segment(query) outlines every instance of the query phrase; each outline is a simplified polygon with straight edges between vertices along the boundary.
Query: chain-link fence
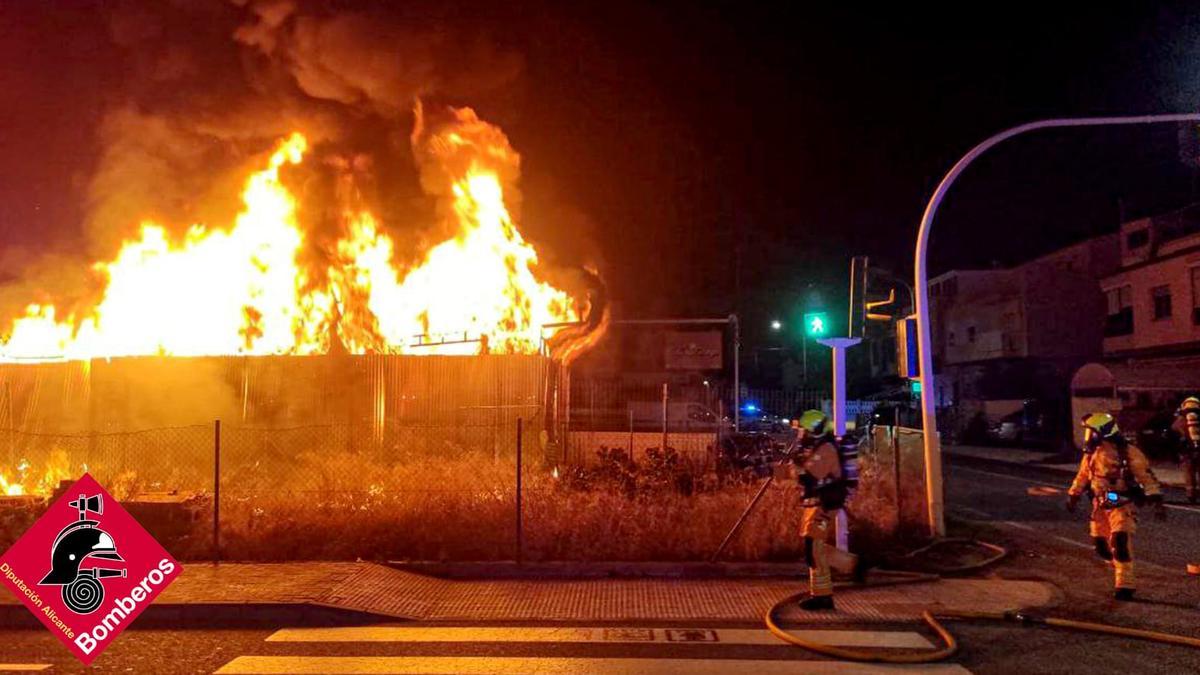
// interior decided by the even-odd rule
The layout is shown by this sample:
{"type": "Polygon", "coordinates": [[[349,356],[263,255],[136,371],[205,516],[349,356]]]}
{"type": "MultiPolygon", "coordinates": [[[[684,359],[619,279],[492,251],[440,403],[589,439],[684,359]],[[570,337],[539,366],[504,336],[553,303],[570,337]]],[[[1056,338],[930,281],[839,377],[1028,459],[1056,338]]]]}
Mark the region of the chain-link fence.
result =
{"type": "Polygon", "coordinates": [[[744,390],[736,397],[731,386],[714,381],[686,378],[680,381],[648,381],[614,382],[610,380],[575,378],[570,382],[568,403],[560,432],[566,448],[564,460],[570,464],[590,466],[612,452],[623,452],[634,461],[645,460],[647,451],[669,449],[693,462],[713,467],[731,444],[735,430],[747,433],[788,434],[787,420],[798,411],[810,408],[820,409],[828,397],[823,392],[814,390],[744,390]]]}
{"type": "Polygon", "coordinates": [[[0,446],[6,459],[0,471],[9,486],[10,497],[26,492],[43,494],[53,492],[63,480],[74,480],[84,473],[90,473],[119,498],[140,494],[169,491],[200,491],[212,486],[213,442],[214,432],[211,425],[194,425],[116,433],[69,434],[32,433],[13,429],[0,429],[0,446]]]}
{"type": "Polygon", "coordinates": [[[438,557],[513,557],[517,419],[527,421],[539,464],[542,449],[552,444],[545,412],[557,402],[556,380],[550,360],[536,355],[491,355],[476,357],[330,356],[319,357],[141,358],[34,364],[0,364],[0,545],[23,529],[17,525],[65,481],[90,472],[120,501],[146,517],[140,518],[155,535],[170,534],[169,548],[182,558],[215,555],[219,544],[226,557],[274,558],[438,557]]]}
{"type": "Polygon", "coordinates": [[[860,446],[859,460],[860,486],[850,510],[857,521],[860,537],[869,540],[921,539],[927,531],[927,510],[924,463],[923,435],[921,431],[897,426],[871,426],[869,435],[860,446]]]}
{"type": "MultiPolygon", "coordinates": [[[[540,357],[492,356],[477,358],[399,357],[238,360],[162,360],[37,366],[0,366],[0,550],[24,531],[63,482],[89,472],[179,558],[282,560],[312,559],[529,560],[707,560],[754,494],[762,478],[717,462],[733,393],[707,383],[658,383],[619,386],[568,379],[555,365],[540,357]]],[[[796,559],[801,549],[794,520],[799,497],[795,485],[780,481],[727,550],[729,560],[796,559]]],[[[817,407],[818,394],[754,394],[756,407],[817,407]]],[[[921,505],[904,490],[900,504],[905,513],[921,505]]]]}
{"type": "MultiPolygon", "coordinates": [[[[0,475],[0,549],[7,547],[49,500],[84,473],[90,473],[176,555],[186,558],[210,557],[272,559],[390,557],[477,559],[512,558],[515,554],[518,408],[509,408],[483,422],[473,411],[459,424],[414,426],[400,424],[320,425],[284,428],[248,427],[219,423],[118,433],[56,434],[0,430],[6,458],[0,475]]],[[[523,440],[532,483],[545,471],[540,412],[535,410],[520,418],[530,429],[523,440]]]]}
{"type": "MultiPolygon", "coordinates": [[[[0,430],[8,458],[5,479],[26,493],[0,497],[0,548],[20,534],[59,485],[89,471],[178,557],[271,560],[321,559],[526,560],[639,559],[708,559],[764,478],[690,457],[668,444],[665,452],[654,446],[639,455],[607,449],[587,463],[563,463],[553,454],[543,413],[506,417],[500,423],[468,426],[336,425],[271,428],[213,424],[109,434],[50,434],[0,430]]],[[[868,546],[899,536],[920,535],[924,516],[924,479],[919,432],[878,426],[859,456],[861,484],[850,506],[853,540],[868,546]]],[[[800,496],[795,485],[783,480],[770,492],[727,551],[730,559],[786,559],[800,551],[793,521],[800,496]]]]}

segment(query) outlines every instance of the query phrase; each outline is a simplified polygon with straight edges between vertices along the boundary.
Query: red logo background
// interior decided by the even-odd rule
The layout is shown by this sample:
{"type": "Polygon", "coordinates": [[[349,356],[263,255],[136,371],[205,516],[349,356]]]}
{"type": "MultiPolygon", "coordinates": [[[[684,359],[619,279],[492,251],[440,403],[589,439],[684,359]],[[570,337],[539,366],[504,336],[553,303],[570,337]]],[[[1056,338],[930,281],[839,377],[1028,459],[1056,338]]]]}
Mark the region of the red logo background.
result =
{"type": "Polygon", "coordinates": [[[61,497],[50,506],[47,511],[0,559],[0,566],[6,565],[11,571],[0,574],[0,581],[85,664],[90,664],[182,571],[181,567],[160,544],[89,475],[85,474],[61,497]],[[82,561],[81,569],[96,567],[127,570],[126,576],[99,579],[105,593],[98,609],[83,616],[68,608],[61,595],[63,586],[38,584],[51,569],[52,546],[61,530],[79,520],[79,511],[68,503],[81,496],[102,495],[104,514],[88,513],[88,520],[99,520],[97,528],[109,534],[124,562],[87,558],[82,561]],[[128,612],[89,653],[85,653],[43,610],[51,607],[61,622],[71,628],[76,637],[83,633],[93,634],[93,629],[112,612],[119,598],[129,598],[135,589],[141,586],[143,593],[148,585],[147,596],[128,612]],[[8,575],[15,575],[40,598],[40,605],[18,587],[8,575]],[[163,574],[161,584],[142,583],[154,569],[163,574]],[[174,568],[168,574],[159,567],[163,560],[174,568]]]}

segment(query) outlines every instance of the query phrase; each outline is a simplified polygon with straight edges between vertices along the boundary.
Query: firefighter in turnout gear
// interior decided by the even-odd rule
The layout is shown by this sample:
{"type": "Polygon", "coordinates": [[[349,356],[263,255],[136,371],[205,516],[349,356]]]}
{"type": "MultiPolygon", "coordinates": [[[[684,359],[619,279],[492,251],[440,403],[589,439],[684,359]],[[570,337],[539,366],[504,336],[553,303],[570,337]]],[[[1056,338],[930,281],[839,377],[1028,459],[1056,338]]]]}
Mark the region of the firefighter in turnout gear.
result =
{"type": "Polygon", "coordinates": [[[1200,502],[1200,398],[1192,396],[1184,399],[1177,411],[1177,418],[1173,425],[1173,430],[1180,436],[1179,455],[1180,466],[1184,476],[1187,498],[1192,503],[1200,502]]]}
{"type": "Polygon", "coordinates": [[[1078,472],[1068,491],[1067,509],[1073,512],[1081,496],[1087,493],[1093,502],[1089,530],[1099,557],[1113,566],[1115,578],[1115,599],[1132,600],[1136,584],[1133,565],[1132,538],[1136,528],[1136,508],[1142,502],[1154,504],[1156,519],[1165,520],[1166,514],[1160,486],[1141,450],[1125,441],[1112,415],[1105,413],[1093,413],[1083,417],[1084,436],[1083,455],[1078,472]]]}
{"type": "Polygon", "coordinates": [[[807,610],[830,610],[834,609],[831,564],[831,557],[841,553],[832,544],[837,512],[844,506],[847,496],[845,469],[828,417],[820,411],[810,410],[801,414],[796,422],[800,452],[795,461],[799,471],[799,481],[802,488],[802,508],[800,532],[805,548],[805,557],[809,570],[810,596],[800,603],[801,608],[807,610]]]}

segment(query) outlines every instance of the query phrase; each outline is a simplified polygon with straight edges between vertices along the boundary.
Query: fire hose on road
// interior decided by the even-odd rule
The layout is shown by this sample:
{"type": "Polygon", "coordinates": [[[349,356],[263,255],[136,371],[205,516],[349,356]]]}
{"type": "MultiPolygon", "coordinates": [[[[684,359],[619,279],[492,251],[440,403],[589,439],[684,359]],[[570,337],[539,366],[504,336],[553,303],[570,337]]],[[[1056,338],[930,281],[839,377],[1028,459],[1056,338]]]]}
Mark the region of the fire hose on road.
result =
{"type": "MultiPolygon", "coordinates": [[[[924,610],[920,617],[942,641],[944,646],[936,650],[894,654],[844,648],[809,641],[790,633],[778,624],[775,617],[781,609],[807,596],[808,592],[798,592],[779,600],[764,614],[764,622],[771,633],[783,641],[815,653],[848,661],[878,663],[903,664],[931,663],[945,660],[957,653],[959,646],[955,636],[937,619],[975,620],[1014,622],[1027,626],[1042,625],[1112,636],[1132,638],[1165,644],[1179,645],[1200,649],[1200,639],[1168,633],[1099,623],[1038,616],[1022,611],[990,612],[976,612],[940,609],[935,611],[924,610]]],[[[917,583],[937,580],[940,575],[910,572],[883,582],[868,583],[863,586],[876,586],[900,583],[917,583]]],[[[983,562],[990,565],[1006,553],[1002,548],[991,544],[985,546],[1002,551],[1001,555],[983,562]]],[[[962,567],[961,572],[982,566],[977,563],[962,567]]]]}
{"type": "MultiPolygon", "coordinates": [[[[939,619],[1015,622],[1027,626],[1041,625],[1119,637],[1124,637],[1200,649],[1200,639],[1168,633],[1092,622],[1037,616],[1024,611],[978,612],[938,609],[922,611],[921,618],[945,645],[938,649],[897,654],[845,648],[806,640],[789,632],[778,624],[776,616],[781,609],[808,596],[808,591],[788,595],[774,604],[764,615],[764,622],[769,631],[783,641],[818,654],[847,661],[898,664],[919,664],[943,661],[958,653],[959,645],[954,636],[939,619]]],[[[1007,555],[1007,550],[997,545],[972,539],[942,538],[909,553],[906,557],[913,557],[937,545],[947,543],[970,543],[987,549],[993,553],[983,560],[937,571],[950,574],[973,571],[991,565],[1007,555]]],[[[733,539],[757,506],[774,480],[774,475],[767,478],[709,560],[714,562],[733,539]]],[[[871,586],[937,581],[941,574],[915,572],[889,572],[890,579],[860,585],[871,586]]]]}

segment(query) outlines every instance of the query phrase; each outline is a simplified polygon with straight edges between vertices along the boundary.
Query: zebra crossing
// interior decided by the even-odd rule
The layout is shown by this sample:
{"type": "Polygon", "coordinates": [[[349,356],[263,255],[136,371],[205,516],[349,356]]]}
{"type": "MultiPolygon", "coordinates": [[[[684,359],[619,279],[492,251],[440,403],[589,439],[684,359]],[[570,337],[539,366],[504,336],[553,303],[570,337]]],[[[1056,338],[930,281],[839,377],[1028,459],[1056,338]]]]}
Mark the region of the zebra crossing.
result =
{"type": "MultiPolygon", "coordinates": [[[[598,675],[646,675],[664,673],[694,673],[700,675],[745,672],[763,675],[782,673],[844,673],[869,675],[904,671],[953,675],[970,672],[954,663],[913,666],[866,664],[832,660],[808,660],[802,651],[785,645],[764,629],[735,627],[539,626],[421,626],[388,624],[344,627],[280,629],[267,637],[260,654],[238,656],[216,671],[220,675],[295,673],[365,674],[480,675],[594,673],[598,675]],[[610,645],[608,655],[596,655],[595,645],[610,645]],[[478,655],[483,647],[498,651],[497,655],[478,655]],[[540,649],[552,652],[532,654],[540,649]]],[[[794,630],[797,636],[830,645],[878,650],[933,649],[926,637],[912,631],[794,630]]]]}

